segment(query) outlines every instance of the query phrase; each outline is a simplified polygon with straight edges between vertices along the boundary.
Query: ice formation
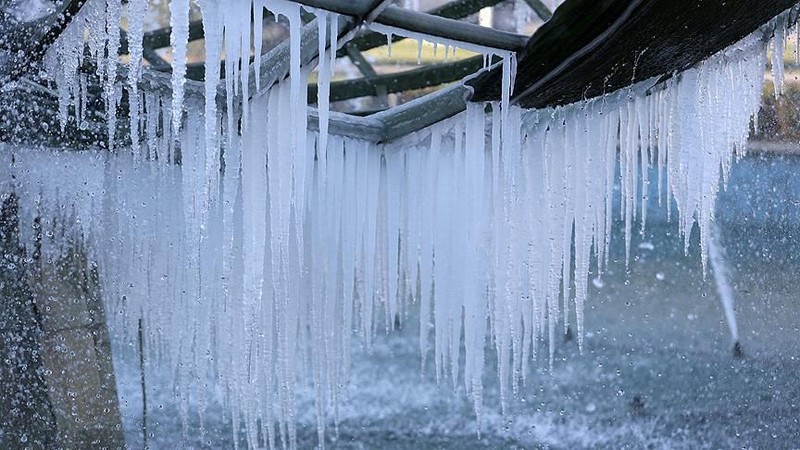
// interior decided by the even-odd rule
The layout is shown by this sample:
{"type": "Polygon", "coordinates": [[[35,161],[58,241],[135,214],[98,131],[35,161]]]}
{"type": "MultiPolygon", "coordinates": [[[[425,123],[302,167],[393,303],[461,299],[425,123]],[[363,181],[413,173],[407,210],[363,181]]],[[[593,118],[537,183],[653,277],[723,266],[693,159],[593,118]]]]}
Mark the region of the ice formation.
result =
{"type": "MultiPolygon", "coordinates": [[[[320,441],[346,385],[354,330],[368,347],[377,332],[390,330],[418,303],[422,366],[432,358],[437,380],[463,386],[480,420],[485,350],[490,346],[497,352],[502,404],[521,388],[541,340],[549,342],[546,360],[552,365],[558,328],[575,322],[581,348],[588,277],[606,268],[612,225],[612,190],[619,183],[626,249],[630,249],[635,218],[645,223],[648,166],[657,165],[659,201],[677,205],[679,230],[687,245],[695,224],[699,225],[703,265],[707,260],[715,197],[736,153],[743,154],[751,123],[759,107],[766,57],[763,30],[659,85],[653,79],[596,99],[548,110],[523,110],[509,103],[515,59],[504,53],[503,96],[500,102],[469,105],[464,113],[393,142],[379,143],[328,134],[327,95],[338,31],[336,14],[316,12],[320,67],[319,132],[308,128],[306,82],[310,68],[301,64],[300,9],[296,4],[271,0],[201,1],[208,59],[204,102],[184,95],[186,25],[188,0],[173,0],[173,43],[176,47],[171,94],[145,90],[143,109],[131,114],[131,129],[142,132],[141,153],[135,137],[132,151],[51,153],[6,148],[2,190],[23,196],[22,228],[27,245],[43,239],[45,252],[65,252],[63,235],[84,240],[99,268],[112,328],[133,340],[140,317],[146,326],[148,352],[173,369],[185,419],[190,395],[205,405],[204,380],[212,374],[221,386],[234,423],[244,423],[249,446],[295,445],[294,397],[300,375],[306,375],[315,389],[320,441]],[[249,69],[251,5],[288,17],[291,34],[289,78],[272,86],[258,85],[259,95],[248,93],[250,76],[259,75],[260,54],[249,69]],[[215,103],[224,35],[226,105],[215,103]]],[[[119,0],[90,0],[50,54],[50,71],[58,81],[62,123],[83,112],[77,68],[85,58],[77,44],[86,36],[99,73],[107,79],[105,91],[113,146],[118,34],[112,30],[119,0]]],[[[130,39],[139,39],[141,17],[131,17],[130,39]]],[[[138,71],[132,70],[128,83],[133,94],[138,71]]],[[[138,1],[130,0],[128,12],[141,11],[138,1]]],[[[780,21],[777,36],[783,36],[786,21],[780,21]]]]}
{"type": "Polygon", "coordinates": [[[727,266],[725,250],[721,242],[721,232],[717,223],[712,223],[708,240],[709,254],[709,259],[712,267],[714,279],[718,294],[722,303],[732,343],[736,346],[739,340],[738,328],[735,311],[735,301],[733,292],[733,288],[730,283],[730,274],[727,266]]]}

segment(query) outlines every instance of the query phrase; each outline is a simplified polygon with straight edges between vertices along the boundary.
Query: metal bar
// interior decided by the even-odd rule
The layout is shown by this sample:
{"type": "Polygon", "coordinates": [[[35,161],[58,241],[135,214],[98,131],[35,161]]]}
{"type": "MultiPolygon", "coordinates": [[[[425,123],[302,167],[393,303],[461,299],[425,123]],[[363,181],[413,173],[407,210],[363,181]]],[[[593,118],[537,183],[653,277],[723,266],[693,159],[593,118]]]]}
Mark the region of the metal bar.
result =
{"type": "Polygon", "coordinates": [[[352,43],[348,43],[343,47],[351,61],[365,78],[374,78],[379,76],[370,63],[366,60],[361,52],[352,43]]]}
{"type": "MultiPolygon", "coordinates": [[[[372,142],[378,142],[383,140],[385,127],[382,121],[369,117],[359,117],[333,111],[329,111],[329,125],[328,129],[329,133],[344,136],[357,138],[372,142]]],[[[316,108],[308,107],[308,128],[313,131],[319,131],[319,113],[316,108]]]]}
{"type": "MultiPolygon", "coordinates": [[[[262,62],[259,74],[255,74],[255,69],[251,64],[249,69],[251,73],[249,85],[250,92],[254,92],[253,97],[260,96],[276,82],[288,75],[290,62],[290,41],[286,39],[268,53],[262,62]],[[261,91],[256,90],[255,77],[259,77],[261,91]]],[[[391,0],[370,0],[366,9],[361,9],[361,13],[354,18],[340,15],[337,20],[338,37],[337,41],[338,45],[344,45],[351,39],[356,29],[361,25],[363,20],[368,20],[378,14],[388,5],[391,0]]],[[[314,63],[319,57],[318,26],[317,28],[316,18],[302,27],[300,42],[301,48],[301,65],[308,67],[314,63]]],[[[355,5],[363,8],[364,0],[346,2],[341,0],[332,0],[338,5],[345,5],[349,8],[355,5]]],[[[223,81],[218,88],[218,97],[225,97],[225,87],[223,81]]],[[[319,0],[303,0],[313,3],[319,0]]],[[[326,4],[331,0],[325,0],[326,4]]]]}
{"type": "MultiPolygon", "coordinates": [[[[375,17],[374,22],[384,25],[404,29],[414,32],[501,50],[516,51],[522,49],[529,39],[525,36],[509,33],[438,16],[407,10],[393,5],[387,7],[375,17]]],[[[353,6],[347,2],[340,0],[295,0],[299,3],[346,15],[353,15],[353,6]]]]}
{"type": "MultiPolygon", "coordinates": [[[[355,136],[372,141],[388,141],[437,122],[458,113],[465,108],[465,99],[469,93],[469,89],[460,84],[431,95],[418,99],[396,108],[378,113],[370,117],[357,117],[331,113],[331,133],[355,136]]],[[[469,42],[509,49],[508,41],[518,42],[525,37],[507,34],[493,35],[487,44],[485,39],[474,39],[470,37],[479,30],[483,34],[487,29],[475,26],[460,27],[461,22],[415,13],[408,14],[399,8],[389,7],[400,11],[376,14],[376,21],[383,19],[386,25],[405,28],[422,33],[442,36],[451,39],[469,42]],[[456,23],[456,33],[448,33],[444,36],[442,30],[456,23]],[[440,31],[431,30],[433,26],[440,31]]],[[[261,79],[262,91],[289,74],[289,42],[285,41],[268,53],[258,75],[261,79]]],[[[318,55],[317,25],[312,22],[302,27],[301,46],[301,58],[304,65],[311,63],[318,55]]],[[[144,70],[142,81],[144,87],[169,92],[171,86],[169,74],[158,72],[154,70],[144,70]]],[[[353,18],[341,17],[339,21],[339,35],[352,34],[357,22],[353,18]]],[[[202,97],[204,89],[202,83],[187,80],[185,87],[187,96],[202,97]]],[[[148,37],[150,44],[159,45],[159,40],[169,36],[168,30],[157,30],[161,32],[148,37]]],[[[355,18],[368,18],[388,2],[382,1],[371,11],[363,12],[355,18]]],[[[217,93],[217,101],[224,106],[225,100],[224,88],[220,87],[217,93]]],[[[333,6],[340,5],[340,11],[353,11],[341,5],[354,5],[337,0],[333,6]]],[[[330,0],[303,0],[309,3],[313,1],[331,6],[330,0]]],[[[255,78],[251,77],[251,92],[255,92],[255,78]]],[[[201,37],[202,27],[196,29],[194,37],[201,37]]],[[[311,119],[310,124],[313,130],[315,121],[311,119]]],[[[416,73],[408,76],[405,80],[409,80],[416,73]]],[[[120,71],[120,76],[124,76],[124,71],[120,71]]],[[[314,110],[309,114],[314,117],[314,110]]]]}
{"type": "MultiPolygon", "coordinates": [[[[499,3],[502,0],[457,0],[428,11],[427,14],[454,19],[461,19],[477,12],[486,7],[491,7],[499,3]]],[[[373,48],[380,47],[387,44],[387,39],[385,35],[375,32],[370,31],[363,32],[357,37],[352,40],[353,44],[361,51],[365,51],[373,48]]],[[[396,42],[406,38],[402,36],[392,36],[392,42],[396,42]]],[[[346,56],[344,52],[340,49],[339,56],[341,57],[346,56]]]]}
{"type": "MultiPolygon", "coordinates": [[[[286,39],[268,52],[262,60],[259,73],[255,73],[256,68],[250,64],[249,91],[253,93],[254,98],[262,95],[274,84],[289,75],[290,66],[290,41],[286,39]],[[259,78],[261,91],[257,90],[255,76],[259,78]]],[[[301,65],[305,66],[315,60],[318,55],[318,31],[316,19],[301,27],[300,48],[301,65]]],[[[217,99],[223,99],[222,104],[226,96],[224,80],[218,85],[217,99]]],[[[340,33],[347,25],[345,20],[339,20],[340,33]]]]}
{"type": "MultiPolygon", "coordinates": [[[[165,48],[170,46],[171,27],[165,27],[143,33],[143,46],[155,49],[165,48]]],[[[204,32],[201,20],[189,22],[189,42],[204,39],[204,32]]],[[[127,44],[128,45],[127,39],[121,40],[120,47],[120,54],[128,54],[127,44]]],[[[263,18],[269,20],[274,20],[273,14],[265,9],[263,12],[263,18]]]]}
{"type": "Polygon", "coordinates": [[[431,15],[455,19],[459,19],[464,18],[480,11],[481,9],[494,6],[502,0],[456,0],[433,9],[426,12],[431,15]]]}
{"type": "Polygon", "coordinates": [[[33,47],[27,49],[33,52],[29,57],[42,57],[49,46],[53,44],[71,22],[71,20],[75,17],[86,2],[86,0],[69,0],[63,4],[59,11],[47,18],[50,26],[46,28],[45,32],[39,40],[33,42],[33,47]]]}
{"type": "MultiPolygon", "coordinates": [[[[384,86],[388,93],[393,93],[436,86],[460,80],[467,76],[480,70],[483,66],[483,56],[478,56],[459,61],[425,66],[404,72],[366,77],[350,80],[338,81],[331,83],[330,102],[341,101],[354,98],[377,95],[377,86],[384,86]]],[[[316,98],[317,86],[311,85],[309,89],[309,99],[316,98]]]]}
{"type": "MultiPolygon", "coordinates": [[[[143,45],[142,50],[142,57],[154,68],[161,70],[171,70],[170,64],[160,57],[154,49],[146,45],[143,45]]],[[[120,55],[129,54],[128,43],[128,33],[124,30],[120,30],[120,48],[119,53],[120,55]]]]}
{"type": "MultiPolygon", "coordinates": [[[[382,138],[383,124],[375,119],[350,116],[342,113],[330,112],[329,129],[331,133],[356,137],[370,141],[377,141],[382,138]]],[[[288,74],[290,45],[287,39],[267,53],[262,63],[260,76],[263,91],[288,74]]],[[[151,67],[144,67],[139,85],[142,90],[160,91],[164,96],[171,93],[171,75],[151,67]]],[[[317,26],[315,20],[301,27],[301,60],[306,66],[318,56],[317,26]]],[[[188,79],[184,83],[185,98],[204,99],[204,83],[188,79]]],[[[52,117],[54,121],[50,126],[51,130],[57,128],[56,116],[57,106],[54,102],[57,96],[52,90],[46,89],[35,83],[31,83],[39,88],[51,101],[46,109],[53,112],[52,117]]],[[[342,16],[339,20],[339,34],[346,38],[348,33],[352,33],[355,28],[355,20],[342,16]]],[[[309,128],[313,130],[318,128],[318,112],[309,107],[309,128]]],[[[223,110],[226,102],[224,84],[217,89],[217,101],[223,110]]],[[[127,66],[120,65],[117,76],[119,80],[127,79],[127,66]]],[[[251,92],[255,92],[254,72],[250,78],[251,92]]],[[[389,1],[382,1],[374,8],[379,9],[389,1]]],[[[0,134],[10,131],[0,127],[0,134]]],[[[95,134],[102,133],[102,129],[98,129],[95,134]]],[[[252,64],[249,69],[254,71],[252,64]]],[[[341,43],[347,42],[340,39],[341,43]]],[[[41,117],[37,122],[42,122],[41,117]]]]}
{"type": "Polygon", "coordinates": [[[514,51],[522,49],[528,41],[528,37],[511,33],[505,32],[460,21],[407,10],[396,6],[390,6],[375,19],[377,23],[419,33],[501,50],[514,51]]]}
{"type": "Polygon", "coordinates": [[[145,60],[155,69],[160,70],[171,70],[169,63],[158,55],[158,53],[152,48],[148,46],[143,46],[142,51],[142,55],[145,60]]]}
{"type": "Polygon", "coordinates": [[[379,120],[383,125],[382,142],[390,141],[417,131],[453,116],[465,110],[467,98],[471,95],[471,89],[463,84],[456,84],[426,96],[411,101],[402,105],[368,116],[372,119],[379,120]]]}
{"type": "MultiPolygon", "coordinates": [[[[388,108],[388,91],[386,85],[377,81],[378,75],[374,69],[362,54],[352,43],[348,42],[345,46],[348,56],[353,63],[363,75],[365,80],[374,88],[374,94],[378,99],[380,108],[388,108]]],[[[335,101],[332,96],[330,101],[335,101]]]]}
{"type": "Polygon", "coordinates": [[[297,3],[314,8],[327,10],[354,17],[363,19],[371,8],[369,0],[291,0],[297,3]]]}
{"type": "MultiPolygon", "coordinates": [[[[467,84],[466,78],[464,82],[455,84],[428,95],[391,109],[374,114],[372,118],[382,121],[384,125],[384,133],[383,142],[387,142],[417,131],[458,114],[466,110],[466,103],[473,95],[473,88],[467,84]]],[[[502,66],[502,62],[495,62],[488,70],[496,70],[502,66]]],[[[478,72],[474,76],[480,76],[478,72]]]]}
{"type": "MultiPolygon", "coordinates": [[[[171,27],[166,27],[155,30],[145,32],[143,36],[143,45],[155,49],[169,47],[170,43],[171,27]]],[[[204,34],[203,30],[202,21],[192,21],[189,25],[189,41],[199,40],[204,38],[204,34]]],[[[120,42],[120,54],[128,54],[128,44],[127,39],[120,42]]]]}

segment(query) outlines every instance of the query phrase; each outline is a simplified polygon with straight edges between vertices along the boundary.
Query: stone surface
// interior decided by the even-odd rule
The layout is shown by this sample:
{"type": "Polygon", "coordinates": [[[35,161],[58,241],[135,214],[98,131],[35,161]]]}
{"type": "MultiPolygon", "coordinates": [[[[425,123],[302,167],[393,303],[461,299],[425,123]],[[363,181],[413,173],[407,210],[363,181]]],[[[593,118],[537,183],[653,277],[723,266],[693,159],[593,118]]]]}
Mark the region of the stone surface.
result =
{"type": "Polygon", "coordinates": [[[32,272],[29,282],[33,289],[34,300],[41,314],[42,329],[41,348],[44,376],[49,398],[58,429],[57,442],[67,448],[122,448],[124,443],[109,339],[96,271],[86,259],[85,253],[78,247],[73,247],[69,254],[56,261],[43,264],[32,272]]]}

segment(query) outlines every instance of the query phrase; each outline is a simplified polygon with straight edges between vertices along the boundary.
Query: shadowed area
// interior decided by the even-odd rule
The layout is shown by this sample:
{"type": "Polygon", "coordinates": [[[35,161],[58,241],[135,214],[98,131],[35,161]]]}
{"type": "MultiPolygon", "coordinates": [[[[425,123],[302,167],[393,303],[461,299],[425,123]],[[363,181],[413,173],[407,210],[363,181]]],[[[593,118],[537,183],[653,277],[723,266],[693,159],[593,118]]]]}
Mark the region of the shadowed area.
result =
{"type": "MultiPolygon", "coordinates": [[[[552,18],[534,34],[518,58],[518,68],[512,100],[527,109],[563,105],[599,96],[656,76],[668,76],[686,69],[740,40],[795,4],[795,0],[569,0],[556,10],[552,18]]],[[[502,69],[497,68],[468,83],[476,90],[471,101],[500,100],[502,69]]]]}

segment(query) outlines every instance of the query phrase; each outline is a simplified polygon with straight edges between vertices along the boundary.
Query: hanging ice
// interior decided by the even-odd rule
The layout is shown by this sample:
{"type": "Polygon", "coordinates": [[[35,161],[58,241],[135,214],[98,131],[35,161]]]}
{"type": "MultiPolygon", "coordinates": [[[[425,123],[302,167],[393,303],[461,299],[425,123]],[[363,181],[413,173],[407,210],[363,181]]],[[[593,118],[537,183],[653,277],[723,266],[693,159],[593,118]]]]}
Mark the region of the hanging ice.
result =
{"type": "Polygon", "coordinates": [[[147,10],[147,0],[129,0],[127,9],[129,22],[127,37],[129,53],[130,58],[128,68],[128,86],[130,136],[132,152],[137,158],[140,157],[140,122],[139,118],[141,113],[140,100],[138,85],[140,77],[141,65],[143,49],[142,45],[142,41],[144,33],[144,17],[147,10]]]}
{"type": "MultiPolygon", "coordinates": [[[[421,365],[431,360],[438,380],[464,386],[480,418],[485,345],[490,342],[497,354],[501,401],[505,405],[526,380],[540,340],[548,338],[547,362],[552,364],[558,335],[574,323],[581,346],[589,267],[593,257],[599,270],[607,267],[612,223],[612,191],[619,182],[626,248],[630,248],[635,220],[646,222],[648,166],[658,166],[659,199],[677,204],[679,229],[687,245],[696,223],[699,230],[703,261],[719,267],[712,236],[715,197],[736,153],[743,153],[751,122],[759,106],[767,48],[758,33],[663,83],[650,80],[600,98],[553,109],[523,110],[511,104],[515,56],[503,52],[503,93],[499,102],[469,105],[464,113],[394,142],[382,144],[329,134],[328,92],[339,24],[335,14],[317,13],[315,44],[320,55],[319,133],[308,130],[306,88],[310,68],[302,63],[300,6],[283,2],[236,0],[230,9],[212,0],[201,1],[208,59],[204,102],[183,93],[189,0],[172,2],[174,57],[172,94],[145,92],[141,131],[146,139],[147,158],[127,154],[18,152],[2,169],[13,172],[15,183],[1,185],[22,195],[21,205],[43,205],[21,212],[28,225],[38,215],[52,220],[72,204],[76,234],[86,241],[99,265],[109,310],[125,312],[110,319],[117,330],[130,334],[141,316],[161,360],[172,366],[185,420],[189,395],[197,395],[199,374],[216,373],[233,421],[244,424],[250,446],[296,446],[294,398],[301,372],[308,374],[316,393],[319,436],[324,437],[327,416],[335,416],[340,386],[347,381],[351,338],[355,328],[369,346],[377,332],[403,322],[412,302],[419,302],[421,365]],[[290,30],[290,78],[269,87],[254,83],[264,94],[249,98],[250,13],[260,16],[264,7],[288,18],[290,30]],[[222,47],[225,55],[225,106],[216,104],[222,47]],[[70,178],[40,176],[74,166],[80,174],[70,178]]],[[[104,86],[108,106],[117,101],[114,16],[119,1],[90,1],[47,59],[58,86],[62,126],[83,108],[78,73],[84,42],[109,81],[104,86]]],[[[256,54],[252,73],[259,74],[260,33],[254,31],[256,54]]],[[[133,23],[129,38],[138,42],[139,23],[133,23]]],[[[130,15],[141,9],[141,1],[129,1],[130,15]]],[[[786,23],[779,19],[776,48],[786,23]]],[[[372,26],[390,36],[402,31],[372,26]]],[[[134,93],[136,74],[127,80],[134,93]]],[[[53,241],[47,251],[60,251],[53,241]]]]}
{"type": "Polygon", "coordinates": [[[170,44],[173,50],[172,75],[172,129],[177,132],[180,128],[183,115],[184,104],[184,89],[186,70],[186,55],[189,36],[189,6],[190,0],[172,0],[170,3],[170,23],[171,27],[170,44]]]}

